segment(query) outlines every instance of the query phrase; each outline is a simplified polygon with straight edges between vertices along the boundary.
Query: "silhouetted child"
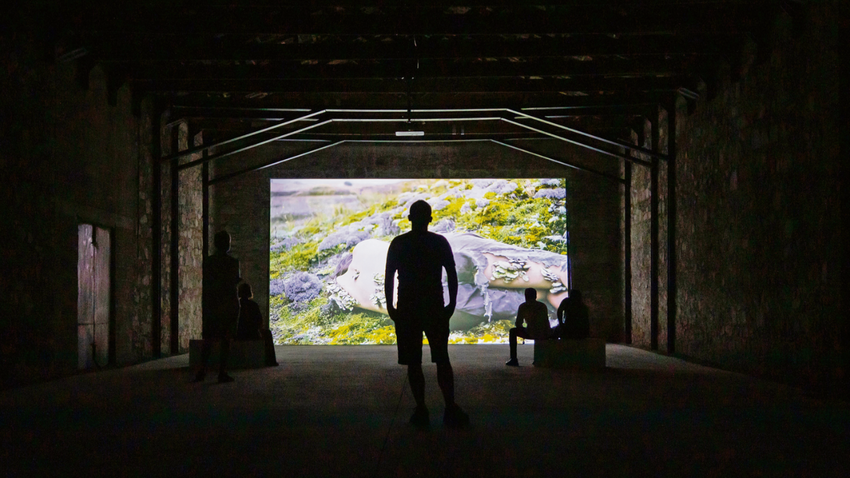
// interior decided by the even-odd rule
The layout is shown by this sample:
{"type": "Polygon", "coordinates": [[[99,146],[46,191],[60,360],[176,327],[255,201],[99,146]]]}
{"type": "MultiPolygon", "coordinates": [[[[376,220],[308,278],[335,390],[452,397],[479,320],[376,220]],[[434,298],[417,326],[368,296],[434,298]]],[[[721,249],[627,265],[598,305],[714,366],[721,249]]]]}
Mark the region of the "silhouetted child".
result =
{"type": "Polygon", "coordinates": [[[228,255],[231,243],[231,236],[225,231],[221,231],[214,236],[215,253],[205,258],[203,265],[203,291],[202,295],[203,339],[201,362],[201,367],[196,376],[194,381],[204,381],[207,365],[211,351],[212,342],[216,341],[220,342],[219,383],[232,382],[233,378],[226,374],[226,364],[229,354],[230,340],[233,336],[239,315],[239,304],[236,287],[240,280],[239,261],[228,255]]]}
{"type": "Polygon", "coordinates": [[[238,292],[240,308],[236,340],[252,340],[261,338],[260,329],[262,325],[262,318],[258,304],[252,300],[253,295],[251,287],[249,284],[242,282],[238,288],[238,292]]]}
{"type": "Polygon", "coordinates": [[[518,366],[517,351],[517,336],[526,339],[538,340],[552,338],[552,331],[550,327],[548,315],[548,309],[545,304],[537,301],[537,291],[533,288],[526,288],[525,293],[526,301],[518,306],[516,321],[516,327],[509,329],[510,359],[505,365],[512,366],[518,366]],[[527,325],[527,327],[523,325],[524,321],[527,325]]]}
{"type": "Polygon", "coordinates": [[[277,366],[272,335],[270,331],[262,328],[262,318],[258,304],[252,300],[253,294],[250,284],[243,283],[239,285],[238,291],[240,307],[239,322],[237,332],[237,340],[252,340],[263,339],[265,347],[265,361],[267,366],[277,366]]]}
{"type": "Polygon", "coordinates": [[[566,339],[583,339],[589,337],[589,324],[588,309],[586,305],[582,303],[582,296],[580,291],[575,289],[570,291],[569,296],[562,301],[558,308],[557,314],[559,321],[560,337],[566,339]]]}

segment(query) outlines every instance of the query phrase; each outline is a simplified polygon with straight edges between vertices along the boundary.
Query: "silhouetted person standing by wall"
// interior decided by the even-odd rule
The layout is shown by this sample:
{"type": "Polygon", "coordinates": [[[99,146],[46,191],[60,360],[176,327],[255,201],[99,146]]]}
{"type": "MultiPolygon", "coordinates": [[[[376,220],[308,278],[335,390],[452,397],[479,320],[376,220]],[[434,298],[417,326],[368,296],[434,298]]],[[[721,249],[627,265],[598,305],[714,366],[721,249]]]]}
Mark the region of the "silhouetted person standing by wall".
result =
{"type": "Polygon", "coordinates": [[[226,374],[226,364],[229,353],[230,340],[234,334],[239,315],[239,304],[236,287],[240,280],[239,261],[228,255],[231,243],[231,236],[225,231],[221,231],[214,236],[215,253],[205,258],[203,266],[203,339],[201,367],[196,376],[195,381],[204,381],[213,340],[220,342],[219,382],[232,382],[233,378],[226,374]]]}
{"type": "Polygon", "coordinates": [[[411,222],[411,231],[395,238],[389,246],[385,274],[385,292],[387,311],[395,324],[399,355],[398,364],[408,365],[408,378],[417,406],[410,420],[413,425],[426,428],[429,423],[429,416],[424,397],[425,380],[421,365],[423,331],[428,338],[432,362],[436,363],[438,380],[446,405],[443,422],[448,426],[463,426],[469,423],[468,415],[455,404],[453,372],[448,355],[449,320],[455,310],[458,287],[457,275],[451,248],[447,240],[440,235],[426,231],[431,219],[431,209],[427,202],[419,200],[411,205],[408,218],[411,222]],[[446,271],[449,293],[449,302],[446,306],[443,301],[442,269],[446,271]],[[398,272],[398,294],[396,307],[393,300],[396,272],[398,272]]]}
{"type": "Polygon", "coordinates": [[[582,303],[582,296],[580,291],[575,289],[570,291],[569,296],[561,302],[558,308],[559,327],[561,331],[561,338],[570,339],[583,339],[589,337],[589,320],[588,309],[586,305],[582,303]]]}
{"type": "Polygon", "coordinates": [[[238,286],[239,308],[239,318],[236,337],[236,340],[264,340],[265,354],[265,362],[267,366],[277,366],[272,334],[268,329],[263,329],[262,316],[258,304],[252,300],[253,294],[251,287],[248,283],[243,282],[238,286]]]}
{"type": "Polygon", "coordinates": [[[509,329],[510,359],[505,365],[512,366],[518,366],[517,351],[517,337],[521,337],[526,339],[539,340],[552,338],[552,331],[550,327],[548,315],[548,309],[545,304],[537,301],[537,290],[528,287],[525,291],[525,297],[526,301],[520,305],[517,311],[516,323],[516,327],[509,329]],[[527,324],[527,327],[522,324],[527,324]]]}

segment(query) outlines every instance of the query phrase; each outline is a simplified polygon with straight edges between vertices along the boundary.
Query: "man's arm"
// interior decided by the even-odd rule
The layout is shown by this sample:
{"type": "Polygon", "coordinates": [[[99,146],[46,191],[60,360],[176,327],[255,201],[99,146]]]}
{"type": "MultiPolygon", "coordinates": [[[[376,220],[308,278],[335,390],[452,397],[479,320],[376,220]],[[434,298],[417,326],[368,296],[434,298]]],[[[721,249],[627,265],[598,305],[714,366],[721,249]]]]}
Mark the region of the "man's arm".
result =
{"type": "Polygon", "coordinates": [[[394,305],[395,277],[396,271],[398,270],[397,259],[397,253],[393,243],[391,242],[387,255],[385,270],[385,291],[386,307],[388,314],[392,320],[395,320],[395,315],[396,309],[394,305]]]}
{"type": "Polygon", "coordinates": [[[456,268],[451,248],[447,241],[444,238],[445,244],[445,255],[443,265],[446,271],[449,294],[449,303],[446,309],[447,315],[450,317],[455,312],[458,289],[458,280],[456,268]]]}
{"type": "Polygon", "coordinates": [[[567,297],[562,300],[558,307],[557,312],[557,317],[559,324],[564,322],[568,304],[569,298],[567,297]]]}
{"type": "Polygon", "coordinates": [[[516,316],[515,327],[517,328],[521,328],[523,327],[524,315],[525,303],[523,303],[519,305],[516,316]]]}

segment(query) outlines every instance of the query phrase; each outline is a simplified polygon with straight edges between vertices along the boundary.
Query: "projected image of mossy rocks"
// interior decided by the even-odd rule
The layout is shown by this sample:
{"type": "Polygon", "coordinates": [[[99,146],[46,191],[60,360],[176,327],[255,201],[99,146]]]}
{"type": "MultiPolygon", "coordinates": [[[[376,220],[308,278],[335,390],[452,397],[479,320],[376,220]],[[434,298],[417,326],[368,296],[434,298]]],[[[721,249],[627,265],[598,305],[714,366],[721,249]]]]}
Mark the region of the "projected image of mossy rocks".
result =
{"type": "Polygon", "coordinates": [[[395,344],[394,326],[386,312],[386,298],[384,294],[384,271],[389,242],[397,235],[409,231],[408,208],[415,200],[426,200],[432,207],[431,231],[445,236],[452,248],[459,278],[457,309],[450,322],[450,344],[505,343],[526,287],[538,289],[538,299],[548,305],[553,323],[557,306],[566,295],[568,277],[566,192],[564,179],[388,179],[332,180],[271,180],[270,325],[276,344],[395,344]]]}

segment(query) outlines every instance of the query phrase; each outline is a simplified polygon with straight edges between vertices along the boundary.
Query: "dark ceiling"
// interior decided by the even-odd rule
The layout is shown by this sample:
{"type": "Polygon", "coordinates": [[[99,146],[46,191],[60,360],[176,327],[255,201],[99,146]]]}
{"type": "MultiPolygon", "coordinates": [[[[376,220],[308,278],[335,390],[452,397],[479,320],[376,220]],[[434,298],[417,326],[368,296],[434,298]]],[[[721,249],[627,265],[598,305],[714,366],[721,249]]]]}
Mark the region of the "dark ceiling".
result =
{"type": "MultiPolygon", "coordinates": [[[[793,21],[801,10],[797,2],[737,0],[579,0],[522,2],[502,0],[460,2],[441,0],[431,2],[332,0],[315,1],[215,0],[200,2],[151,0],[140,2],[88,2],[53,10],[57,61],[77,61],[83,73],[100,64],[107,72],[112,93],[128,82],[135,99],[154,94],[172,107],[176,117],[188,118],[194,127],[221,139],[320,109],[378,109],[405,110],[380,116],[398,119],[435,116],[422,109],[552,108],[532,110],[560,124],[621,138],[651,110],[678,94],[689,100],[716,91],[726,71],[732,79],[741,70],[742,47],[764,51],[776,22],[793,21]]],[[[503,122],[440,122],[422,128],[439,137],[463,134],[475,136],[538,135],[503,122]]],[[[379,137],[391,134],[398,124],[335,123],[310,131],[310,136],[379,137]]]]}

